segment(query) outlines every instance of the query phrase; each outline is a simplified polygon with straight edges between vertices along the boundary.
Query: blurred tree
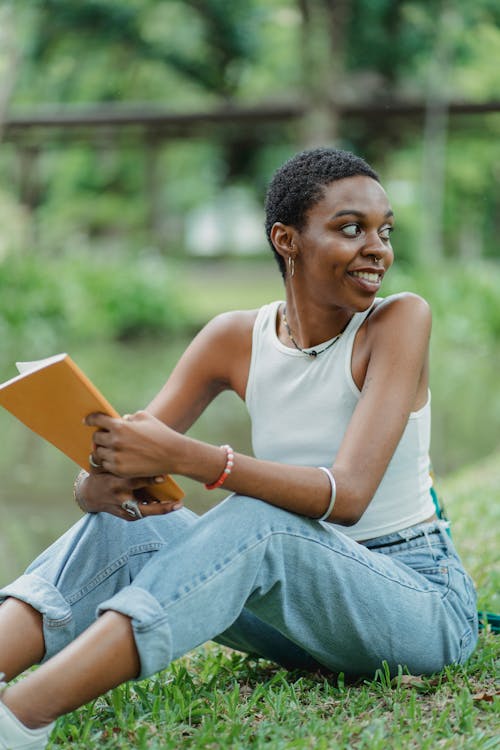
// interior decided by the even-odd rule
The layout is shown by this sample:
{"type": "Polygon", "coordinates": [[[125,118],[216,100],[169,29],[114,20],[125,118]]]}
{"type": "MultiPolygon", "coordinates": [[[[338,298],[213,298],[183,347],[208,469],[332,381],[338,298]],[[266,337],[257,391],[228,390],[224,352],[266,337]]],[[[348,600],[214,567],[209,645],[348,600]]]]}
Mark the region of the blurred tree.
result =
{"type": "MultiPolygon", "coordinates": [[[[36,63],[46,63],[65,50],[70,43],[77,61],[88,60],[93,50],[100,51],[104,48],[111,57],[117,50],[128,57],[129,64],[141,59],[154,61],[170,66],[208,92],[227,99],[234,95],[238,85],[243,63],[252,57],[255,50],[255,34],[251,33],[252,19],[252,6],[242,0],[187,0],[181,3],[174,0],[144,0],[140,3],[130,0],[80,0],[70,3],[65,0],[30,0],[38,12],[36,34],[31,50],[31,58],[36,63]],[[181,23],[189,26],[193,44],[184,44],[183,34],[177,34],[181,23]],[[168,27],[171,20],[177,21],[174,28],[168,27]],[[155,26],[155,22],[161,23],[160,30],[155,26]],[[196,44],[196,30],[199,36],[196,44]]],[[[105,84],[101,96],[107,100],[116,98],[117,92],[106,89],[105,84]]]]}
{"type": "MultiPolygon", "coordinates": [[[[42,169],[58,176],[43,195],[44,207],[51,206],[69,221],[71,212],[96,235],[103,231],[116,213],[118,225],[129,232],[142,214],[161,235],[167,197],[175,211],[202,199],[217,186],[246,179],[261,185],[273,167],[299,145],[334,141],[357,150],[384,170],[396,149],[413,147],[414,158],[421,158],[416,143],[422,131],[422,122],[393,116],[338,119],[338,103],[372,103],[390,113],[392,104],[403,99],[425,99],[429,102],[425,136],[424,196],[449,176],[449,166],[442,158],[450,124],[441,103],[465,93],[476,98],[499,96],[499,77],[493,61],[500,50],[500,7],[497,0],[455,0],[451,5],[454,23],[445,21],[446,0],[200,0],[42,0],[28,0],[14,6],[24,55],[12,101],[18,104],[105,102],[167,104],[170,110],[205,109],[264,99],[306,102],[306,115],[300,128],[284,126],[281,131],[229,129],[190,145],[204,160],[196,162],[178,142],[168,150],[150,138],[144,153],[125,154],[113,131],[103,137],[97,157],[89,147],[60,157],[44,152],[42,169]],[[204,177],[184,175],[194,162],[204,177]],[[121,201],[134,208],[125,213],[116,209],[121,201]],[[157,198],[147,206],[143,196],[147,192],[157,198]],[[91,206],[97,192],[100,196],[99,211],[91,206]]],[[[429,199],[438,223],[449,220],[450,211],[440,198],[429,199]]],[[[480,126],[469,125],[471,139],[484,137],[480,126]]],[[[483,184],[491,185],[485,162],[483,184]]]]}
{"type": "MultiPolygon", "coordinates": [[[[198,98],[230,104],[238,90],[245,66],[254,61],[258,43],[257,24],[259,9],[244,0],[172,0],[144,0],[140,3],[133,0],[80,0],[70,3],[65,0],[29,0],[36,11],[35,31],[28,57],[30,66],[45,68],[62,59],[67,61],[66,73],[57,92],[59,101],[74,101],[88,76],[93,87],[92,96],[85,86],[87,100],[107,102],[141,98],[141,77],[133,74],[144,65],[150,70],[164,67],[176,73],[179,78],[173,98],[168,90],[164,98],[175,107],[181,100],[182,81],[193,83],[198,92],[198,98]],[[96,68],[100,61],[105,63],[106,76],[96,76],[96,68]]],[[[249,157],[255,144],[235,132],[231,138],[222,144],[228,177],[233,178],[245,174],[249,157]]]]}
{"type": "MultiPolygon", "coordinates": [[[[456,74],[464,67],[474,66],[477,53],[475,34],[483,25],[500,30],[500,4],[494,0],[477,0],[473,3],[457,0],[452,3],[442,0],[350,0],[346,13],[345,70],[343,78],[343,96],[352,101],[371,101],[386,105],[389,111],[394,101],[424,98],[434,104],[440,99],[446,102],[453,97],[464,95],[456,74]]],[[[354,129],[348,124],[348,132],[354,146],[359,148],[371,159],[379,161],[380,155],[418,133],[422,124],[405,121],[405,127],[401,128],[401,120],[396,117],[355,122],[354,129]]],[[[498,77],[496,83],[482,92],[483,96],[498,96],[500,85],[498,77]]],[[[327,4],[336,5],[335,0],[322,0],[327,4]]],[[[477,76],[481,78],[483,72],[475,67],[477,76]]]]}

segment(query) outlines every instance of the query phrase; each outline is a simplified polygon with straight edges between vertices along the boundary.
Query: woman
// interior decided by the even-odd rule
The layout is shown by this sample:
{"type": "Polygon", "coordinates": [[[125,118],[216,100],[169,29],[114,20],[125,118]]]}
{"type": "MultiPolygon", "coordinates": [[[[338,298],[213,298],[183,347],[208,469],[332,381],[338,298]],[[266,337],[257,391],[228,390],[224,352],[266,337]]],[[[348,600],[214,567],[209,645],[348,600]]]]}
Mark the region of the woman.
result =
{"type": "Polygon", "coordinates": [[[194,339],[148,410],[120,419],[90,414],[87,423],[98,428],[91,456],[93,471],[77,480],[76,497],[87,515],[32,564],[24,576],[0,592],[6,601],[0,608],[0,667],[10,680],[29,666],[43,661],[42,667],[3,691],[0,707],[0,747],[44,748],[53,720],[126,680],[149,676],[197,645],[211,639],[271,659],[287,667],[341,671],[353,676],[373,674],[385,659],[394,674],[400,664],[417,673],[429,673],[470,656],[477,637],[475,592],[431,501],[429,471],[429,431],[428,352],[431,318],[427,304],[415,295],[401,294],[382,299],[377,297],[384,275],[392,263],[393,212],[375,171],[351,153],[325,148],[302,152],[280,167],[272,180],[265,205],[268,237],[284,278],[286,301],[218,316],[194,339]],[[249,405],[255,458],[195,440],[184,435],[216,395],[229,388],[249,405]],[[190,477],[210,487],[223,486],[235,494],[200,518],[175,503],[137,502],[132,491],[169,472],[190,477]]]}

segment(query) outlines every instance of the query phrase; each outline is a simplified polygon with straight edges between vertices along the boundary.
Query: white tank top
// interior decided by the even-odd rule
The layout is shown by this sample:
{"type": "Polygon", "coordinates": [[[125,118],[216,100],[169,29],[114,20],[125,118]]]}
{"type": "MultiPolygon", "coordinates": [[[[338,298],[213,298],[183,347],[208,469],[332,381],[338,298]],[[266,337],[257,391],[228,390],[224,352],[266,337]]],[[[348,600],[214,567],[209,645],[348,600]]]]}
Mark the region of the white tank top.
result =
{"type": "MultiPolygon", "coordinates": [[[[277,311],[282,302],[277,301],[260,308],[254,325],[252,353],[246,396],[246,403],[251,418],[253,451],[257,458],[295,465],[328,467],[333,464],[348,424],[361,394],[352,377],[351,360],[354,336],[370,311],[355,314],[340,338],[331,348],[314,358],[281,343],[276,332],[277,311]]],[[[400,441],[378,488],[361,519],[351,527],[333,525],[354,540],[363,540],[387,534],[423,521],[434,513],[434,505],[430,494],[431,480],[429,472],[430,414],[430,394],[426,405],[416,412],[412,412],[400,441]]],[[[376,439],[376,435],[367,435],[365,440],[376,439]]]]}

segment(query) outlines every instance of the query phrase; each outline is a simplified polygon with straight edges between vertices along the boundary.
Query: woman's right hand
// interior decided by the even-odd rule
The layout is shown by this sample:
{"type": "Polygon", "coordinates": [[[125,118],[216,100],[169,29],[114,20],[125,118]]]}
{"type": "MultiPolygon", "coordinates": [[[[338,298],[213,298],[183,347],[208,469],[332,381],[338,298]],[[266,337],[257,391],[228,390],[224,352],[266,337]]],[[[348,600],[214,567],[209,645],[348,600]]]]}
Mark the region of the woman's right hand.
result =
{"type": "Polygon", "coordinates": [[[140,520],[139,516],[133,517],[122,505],[127,501],[135,501],[143,517],[166,514],[182,507],[182,502],[175,500],[158,502],[148,491],[148,486],[153,486],[164,478],[121,478],[106,472],[99,470],[90,473],[78,482],[75,497],[82,510],[89,513],[106,512],[128,521],[140,520]]]}

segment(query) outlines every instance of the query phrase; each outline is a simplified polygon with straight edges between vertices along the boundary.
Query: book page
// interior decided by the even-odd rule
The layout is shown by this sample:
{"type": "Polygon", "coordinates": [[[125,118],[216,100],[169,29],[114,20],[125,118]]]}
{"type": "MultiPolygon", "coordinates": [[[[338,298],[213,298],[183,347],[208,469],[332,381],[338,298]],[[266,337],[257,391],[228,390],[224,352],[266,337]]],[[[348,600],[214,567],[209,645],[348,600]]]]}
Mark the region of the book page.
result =
{"type": "Polygon", "coordinates": [[[67,356],[66,353],[61,353],[47,358],[39,359],[41,360],[30,361],[16,362],[16,367],[19,373],[23,374],[36,371],[63,359],[67,356]]]}

